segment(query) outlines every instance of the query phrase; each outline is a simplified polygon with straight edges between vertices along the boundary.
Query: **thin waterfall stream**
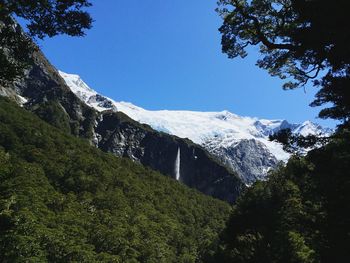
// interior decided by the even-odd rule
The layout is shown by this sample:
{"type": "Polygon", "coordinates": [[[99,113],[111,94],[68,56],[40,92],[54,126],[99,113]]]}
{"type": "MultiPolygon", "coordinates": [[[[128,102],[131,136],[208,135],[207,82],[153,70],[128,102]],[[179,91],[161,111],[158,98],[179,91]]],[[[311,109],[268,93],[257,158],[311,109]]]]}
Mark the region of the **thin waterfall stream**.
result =
{"type": "Polygon", "coordinates": [[[177,155],[175,162],[175,177],[178,182],[180,179],[180,165],[181,165],[180,161],[180,157],[181,153],[180,152],[180,148],[178,148],[177,155]]]}

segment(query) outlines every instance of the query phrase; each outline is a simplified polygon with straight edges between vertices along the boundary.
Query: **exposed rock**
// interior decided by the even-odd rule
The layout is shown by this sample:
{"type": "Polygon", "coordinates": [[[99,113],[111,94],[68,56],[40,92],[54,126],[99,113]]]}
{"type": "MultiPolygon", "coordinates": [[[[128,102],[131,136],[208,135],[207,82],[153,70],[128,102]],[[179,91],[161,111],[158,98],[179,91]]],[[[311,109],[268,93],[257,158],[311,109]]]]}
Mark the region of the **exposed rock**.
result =
{"type": "Polygon", "coordinates": [[[240,141],[236,144],[226,147],[214,147],[212,148],[206,147],[209,151],[211,153],[217,157],[221,163],[225,164],[228,167],[237,172],[237,173],[246,184],[249,185],[258,180],[265,180],[267,172],[272,169],[278,164],[278,160],[268,150],[265,145],[258,141],[253,139],[249,140],[244,139],[240,141]]]}
{"type": "Polygon", "coordinates": [[[103,139],[99,142],[98,146],[105,151],[111,152],[119,156],[128,157],[164,174],[176,179],[175,165],[179,148],[181,152],[180,169],[180,181],[190,187],[195,188],[204,193],[229,202],[234,202],[242,190],[245,188],[240,179],[210,156],[206,150],[188,140],[181,139],[177,137],[155,131],[148,126],[139,124],[120,112],[108,111],[110,112],[103,112],[103,119],[97,125],[96,131],[103,139]]]}

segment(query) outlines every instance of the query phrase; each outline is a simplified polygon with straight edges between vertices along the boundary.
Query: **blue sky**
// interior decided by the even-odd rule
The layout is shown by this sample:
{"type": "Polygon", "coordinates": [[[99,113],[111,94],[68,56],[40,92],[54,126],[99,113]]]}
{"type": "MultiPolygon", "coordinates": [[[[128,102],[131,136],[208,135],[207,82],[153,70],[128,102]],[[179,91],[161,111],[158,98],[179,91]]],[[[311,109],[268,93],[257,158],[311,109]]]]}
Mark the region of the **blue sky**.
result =
{"type": "Polygon", "coordinates": [[[247,58],[230,60],[221,52],[219,28],[221,20],[215,12],[216,0],[136,0],[132,1],[112,0],[92,0],[94,6],[89,9],[95,21],[93,29],[89,30],[85,38],[75,38],[60,36],[39,42],[42,49],[52,63],[59,69],[68,73],[78,74],[95,90],[118,101],[128,101],[147,109],[155,110],[159,109],[213,111],[229,110],[239,115],[273,119],[287,119],[293,122],[300,122],[309,119],[327,126],[333,126],[333,122],[316,119],[319,109],[309,107],[316,89],[310,86],[305,90],[283,91],[281,87],[282,83],[279,79],[270,77],[266,72],[258,68],[255,63],[259,56],[257,48],[253,48],[247,58]]]}

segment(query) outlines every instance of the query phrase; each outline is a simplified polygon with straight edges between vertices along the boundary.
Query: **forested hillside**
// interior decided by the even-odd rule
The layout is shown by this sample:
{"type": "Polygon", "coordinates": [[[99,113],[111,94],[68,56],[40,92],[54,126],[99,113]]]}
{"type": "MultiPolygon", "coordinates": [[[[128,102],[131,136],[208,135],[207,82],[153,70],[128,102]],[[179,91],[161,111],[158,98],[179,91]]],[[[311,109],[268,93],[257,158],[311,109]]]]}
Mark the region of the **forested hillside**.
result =
{"type": "Polygon", "coordinates": [[[295,157],[290,160],[286,167],[282,167],[274,172],[268,181],[255,183],[238,201],[231,216],[227,229],[222,234],[221,249],[212,262],[346,262],[350,257],[350,220],[349,216],[350,206],[350,179],[349,175],[350,167],[350,131],[344,131],[323,148],[310,152],[306,158],[295,157]]]}
{"type": "Polygon", "coordinates": [[[66,134],[42,121],[34,115],[18,107],[8,99],[0,98],[0,262],[7,262],[129,262],[195,262],[214,250],[218,234],[223,228],[230,213],[230,205],[204,195],[181,184],[129,160],[115,157],[90,146],[87,142],[66,134]]]}

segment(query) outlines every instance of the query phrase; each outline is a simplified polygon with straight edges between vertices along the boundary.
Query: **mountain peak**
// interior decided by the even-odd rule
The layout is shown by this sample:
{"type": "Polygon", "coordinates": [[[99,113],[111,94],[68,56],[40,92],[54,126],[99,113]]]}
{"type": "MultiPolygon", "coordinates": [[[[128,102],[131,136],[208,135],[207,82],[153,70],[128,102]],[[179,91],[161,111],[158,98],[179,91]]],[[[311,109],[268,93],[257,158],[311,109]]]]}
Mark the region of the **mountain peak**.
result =
{"type": "Polygon", "coordinates": [[[150,111],[134,105],[128,102],[118,102],[99,94],[88,86],[78,75],[59,72],[74,93],[86,103],[100,111],[113,109],[114,110],[123,112],[136,121],[150,125],[154,129],[172,134],[182,138],[187,138],[198,144],[202,145],[213,139],[220,141],[220,145],[227,146],[231,146],[238,143],[241,139],[254,139],[259,141],[264,144],[277,159],[282,160],[286,160],[289,155],[282,150],[282,146],[274,142],[269,141],[268,136],[282,129],[290,128],[293,133],[297,133],[303,135],[325,133],[324,129],[308,120],[301,124],[292,124],[285,120],[276,120],[260,119],[249,117],[243,117],[225,110],[218,112],[173,111],[169,110],[154,111],[150,111]]]}
{"type": "MultiPolygon", "coordinates": [[[[271,120],[240,116],[226,110],[219,112],[177,111],[166,110],[152,111],[144,109],[127,102],[118,102],[99,94],[82,81],[79,76],[60,72],[61,75],[73,92],[85,103],[99,111],[112,110],[123,112],[131,118],[138,122],[150,125],[153,129],[183,138],[187,138],[202,146],[218,157],[221,154],[227,156],[235,152],[236,147],[240,147],[239,153],[242,151],[242,145],[250,148],[250,161],[246,160],[247,155],[242,154],[240,158],[244,158],[240,161],[234,156],[236,162],[249,163],[256,166],[255,172],[260,179],[262,171],[266,175],[272,164],[280,160],[285,161],[289,158],[290,154],[284,151],[282,145],[269,140],[269,135],[287,128],[291,129],[293,133],[304,135],[312,134],[316,135],[328,133],[322,127],[309,121],[299,124],[292,124],[285,120],[271,120]],[[274,157],[276,161],[265,162],[267,160],[272,160],[274,157]],[[254,146],[260,148],[254,150],[254,146]],[[264,167],[263,163],[267,163],[264,167]]],[[[250,169],[246,165],[244,169],[250,169]]]]}
{"type": "Polygon", "coordinates": [[[92,89],[83,81],[79,75],[74,74],[70,74],[60,71],[59,72],[59,73],[66,83],[70,88],[79,98],[85,102],[92,96],[96,95],[97,93],[92,89]]]}

